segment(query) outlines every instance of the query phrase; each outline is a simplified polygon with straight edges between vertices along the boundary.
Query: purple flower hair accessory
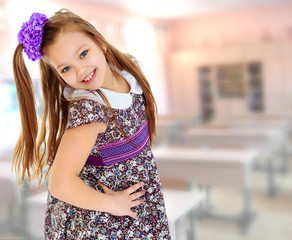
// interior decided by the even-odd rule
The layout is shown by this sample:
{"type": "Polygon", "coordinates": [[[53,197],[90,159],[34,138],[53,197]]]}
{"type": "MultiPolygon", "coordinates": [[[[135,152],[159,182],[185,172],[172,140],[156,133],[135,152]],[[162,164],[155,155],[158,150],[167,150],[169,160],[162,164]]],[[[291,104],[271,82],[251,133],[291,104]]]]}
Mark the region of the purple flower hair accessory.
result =
{"type": "Polygon", "coordinates": [[[30,18],[29,21],[23,23],[21,29],[18,34],[18,40],[19,44],[23,44],[24,50],[24,51],[32,61],[38,60],[42,58],[41,51],[40,53],[41,48],[43,29],[43,27],[49,19],[43,14],[37,13],[33,13],[30,18]]]}

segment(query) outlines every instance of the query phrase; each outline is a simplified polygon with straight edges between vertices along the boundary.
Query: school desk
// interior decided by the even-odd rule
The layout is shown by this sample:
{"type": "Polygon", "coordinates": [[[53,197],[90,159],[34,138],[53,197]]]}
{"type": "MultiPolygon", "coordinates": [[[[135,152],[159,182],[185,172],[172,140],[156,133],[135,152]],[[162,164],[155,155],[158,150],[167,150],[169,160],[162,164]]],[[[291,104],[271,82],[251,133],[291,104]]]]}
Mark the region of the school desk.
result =
{"type": "Polygon", "coordinates": [[[258,151],[251,149],[244,149],[202,148],[190,148],[167,146],[160,146],[152,149],[159,171],[161,177],[174,177],[180,179],[184,179],[199,186],[225,186],[239,188],[243,190],[243,206],[242,213],[237,216],[231,216],[215,213],[211,207],[209,194],[207,191],[206,202],[207,207],[206,209],[205,216],[222,220],[231,220],[237,222],[245,233],[247,231],[255,216],[255,212],[252,208],[252,165],[255,159],[258,155],[258,151]]]}
{"type": "Polygon", "coordinates": [[[276,186],[275,177],[277,170],[275,166],[275,149],[283,144],[284,140],[283,132],[276,128],[272,129],[264,129],[253,127],[255,128],[199,128],[195,129],[195,128],[182,132],[179,138],[182,145],[191,147],[192,146],[202,146],[207,147],[216,146],[235,147],[258,149],[260,153],[260,156],[264,158],[266,162],[268,191],[270,196],[275,196],[278,191],[278,186],[276,186]]]}
{"type": "MultiPolygon", "coordinates": [[[[262,120],[245,118],[241,119],[237,118],[228,118],[230,119],[218,120],[214,120],[204,125],[204,128],[223,128],[227,129],[234,128],[242,128],[247,129],[251,128],[264,129],[276,129],[282,136],[282,142],[279,151],[279,155],[281,160],[280,165],[277,169],[275,165],[275,167],[280,173],[284,175],[288,173],[290,169],[289,168],[289,155],[288,151],[290,140],[289,134],[291,131],[291,124],[290,120],[286,118],[280,119],[260,119],[262,120]]],[[[265,169],[265,166],[258,166],[257,170],[258,169],[265,169]]]]}
{"type": "Polygon", "coordinates": [[[163,189],[165,204],[171,235],[173,240],[178,240],[186,235],[187,239],[193,240],[197,239],[196,232],[196,220],[200,214],[200,211],[202,211],[202,206],[204,206],[205,196],[204,192],[193,191],[177,190],[163,189]]]}

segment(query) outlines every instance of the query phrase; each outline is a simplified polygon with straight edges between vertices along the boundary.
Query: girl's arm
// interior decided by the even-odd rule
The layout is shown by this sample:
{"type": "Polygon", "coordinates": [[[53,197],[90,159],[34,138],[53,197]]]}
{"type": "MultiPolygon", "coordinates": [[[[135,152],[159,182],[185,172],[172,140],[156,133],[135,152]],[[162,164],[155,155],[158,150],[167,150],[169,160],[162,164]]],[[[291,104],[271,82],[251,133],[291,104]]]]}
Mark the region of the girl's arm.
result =
{"type": "Polygon", "coordinates": [[[142,203],[142,199],[136,200],[140,197],[146,192],[142,191],[132,194],[144,184],[142,182],[138,183],[123,191],[117,192],[113,192],[101,184],[106,193],[102,193],[97,191],[83,182],[79,175],[96,140],[96,136],[107,128],[104,123],[93,123],[91,124],[79,126],[65,131],[59,146],[51,171],[49,178],[49,192],[55,197],[63,201],[81,208],[111,213],[111,214],[120,216],[127,215],[137,219],[137,217],[131,210],[131,208],[142,203]]]}

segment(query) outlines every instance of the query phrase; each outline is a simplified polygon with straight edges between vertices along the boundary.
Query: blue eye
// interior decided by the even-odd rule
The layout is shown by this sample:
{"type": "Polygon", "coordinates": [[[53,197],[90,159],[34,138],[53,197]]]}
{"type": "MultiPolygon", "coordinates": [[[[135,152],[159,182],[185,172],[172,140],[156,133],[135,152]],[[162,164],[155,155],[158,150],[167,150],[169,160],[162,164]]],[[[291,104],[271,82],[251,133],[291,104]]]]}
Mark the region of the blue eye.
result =
{"type": "Polygon", "coordinates": [[[84,58],[86,55],[88,51],[86,50],[87,51],[83,51],[80,56],[82,58],[84,58]]]}
{"type": "Polygon", "coordinates": [[[69,67],[65,67],[62,71],[62,73],[66,72],[71,68],[69,67]]]}

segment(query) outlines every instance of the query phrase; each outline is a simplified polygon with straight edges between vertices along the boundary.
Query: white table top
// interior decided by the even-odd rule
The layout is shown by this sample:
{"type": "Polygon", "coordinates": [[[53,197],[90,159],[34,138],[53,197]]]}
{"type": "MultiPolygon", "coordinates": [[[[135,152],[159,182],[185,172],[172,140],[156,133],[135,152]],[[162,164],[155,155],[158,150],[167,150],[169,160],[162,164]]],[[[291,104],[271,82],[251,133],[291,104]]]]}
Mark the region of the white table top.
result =
{"type": "Polygon", "coordinates": [[[207,148],[205,149],[170,147],[159,146],[153,149],[154,159],[156,160],[157,166],[161,176],[168,177],[176,177],[179,179],[185,179],[189,181],[195,181],[197,184],[236,187],[244,187],[251,188],[252,184],[252,165],[256,158],[260,152],[259,150],[249,149],[219,149],[207,148]]]}
{"type": "Polygon", "coordinates": [[[277,133],[277,129],[262,129],[254,127],[255,128],[242,129],[244,128],[193,128],[188,130],[183,133],[183,135],[230,135],[230,136],[234,135],[253,136],[257,135],[264,136],[270,136],[277,133]]]}
{"type": "Polygon", "coordinates": [[[288,125],[288,121],[284,120],[277,120],[279,119],[273,120],[264,120],[244,119],[226,119],[224,120],[215,120],[204,125],[204,127],[209,128],[223,127],[230,128],[238,127],[255,128],[253,127],[259,128],[257,127],[264,128],[272,128],[285,127],[288,125]]]}
{"type": "Polygon", "coordinates": [[[38,194],[30,197],[26,200],[29,202],[32,203],[36,204],[34,203],[42,204],[47,202],[48,192],[46,191],[43,192],[38,194]]]}
{"type": "Polygon", "coordinates": [[[12,163],[8,161],[0,161],[0,180],[1,178],[8,179],[9,179],[13,181],[16,181],[16,177],[12,171],[11,167],[12,165],[12,163]]]}
{"type": "Polygon", "coordinates": [[[261,119],[259,120],[266,119],[288,119],[292,117],[292,115],[291,110],[287,110],[285,111],[270,113],[258,113],[250,114],[238,115],[230,116],[227,118],[234,119],[261,119]]]}
{"type": "Polygon", "coordinates": [[[15,176],[11,169],[11,162],[1,161],[0,162],[0,202],[12,203],[19,204],[21,200],[20,193],[20,187],[19,187],[15,176]]]}
{"type": "Polygon", "coordinates": [[[206,160],[214,162],[221,162],[240,163],[243,161],[253,161],[258,154],[258,150],[254,149],[232,149],[224,148],[226,149],[216,148],[192,148],[168,147],[164,146],[158,147],[152,149],[154,157],[160,160],[158,161],[163,161],[163,159],[167,159],[169,161],[206,161],[206,160]]]}
{"type": "Polygon", "coordinates": [[[241,146],[247,148],[256,148],[261,150],[262,154],[266,155],[270,155],[276,147],[284,143],[285,139],[285,135],[281,129],[273,128],[233,128],[228,129],[224,128],[193,128],[181,133],[180,137],[180,141],[182,145],[192,146],[194,145],[207,146],[241,146]]]}
{"type": "Polygon", "coordinates": [[[200,202],[204,200],[205,196],[205,194],[201,192],[188,191],[170,190],[164,190],[163,192],[165,201],[165,205],[168,219],[171,220],[176,220],[182,216],[186,214],[191,210],[199,206],[200,202]]]}

